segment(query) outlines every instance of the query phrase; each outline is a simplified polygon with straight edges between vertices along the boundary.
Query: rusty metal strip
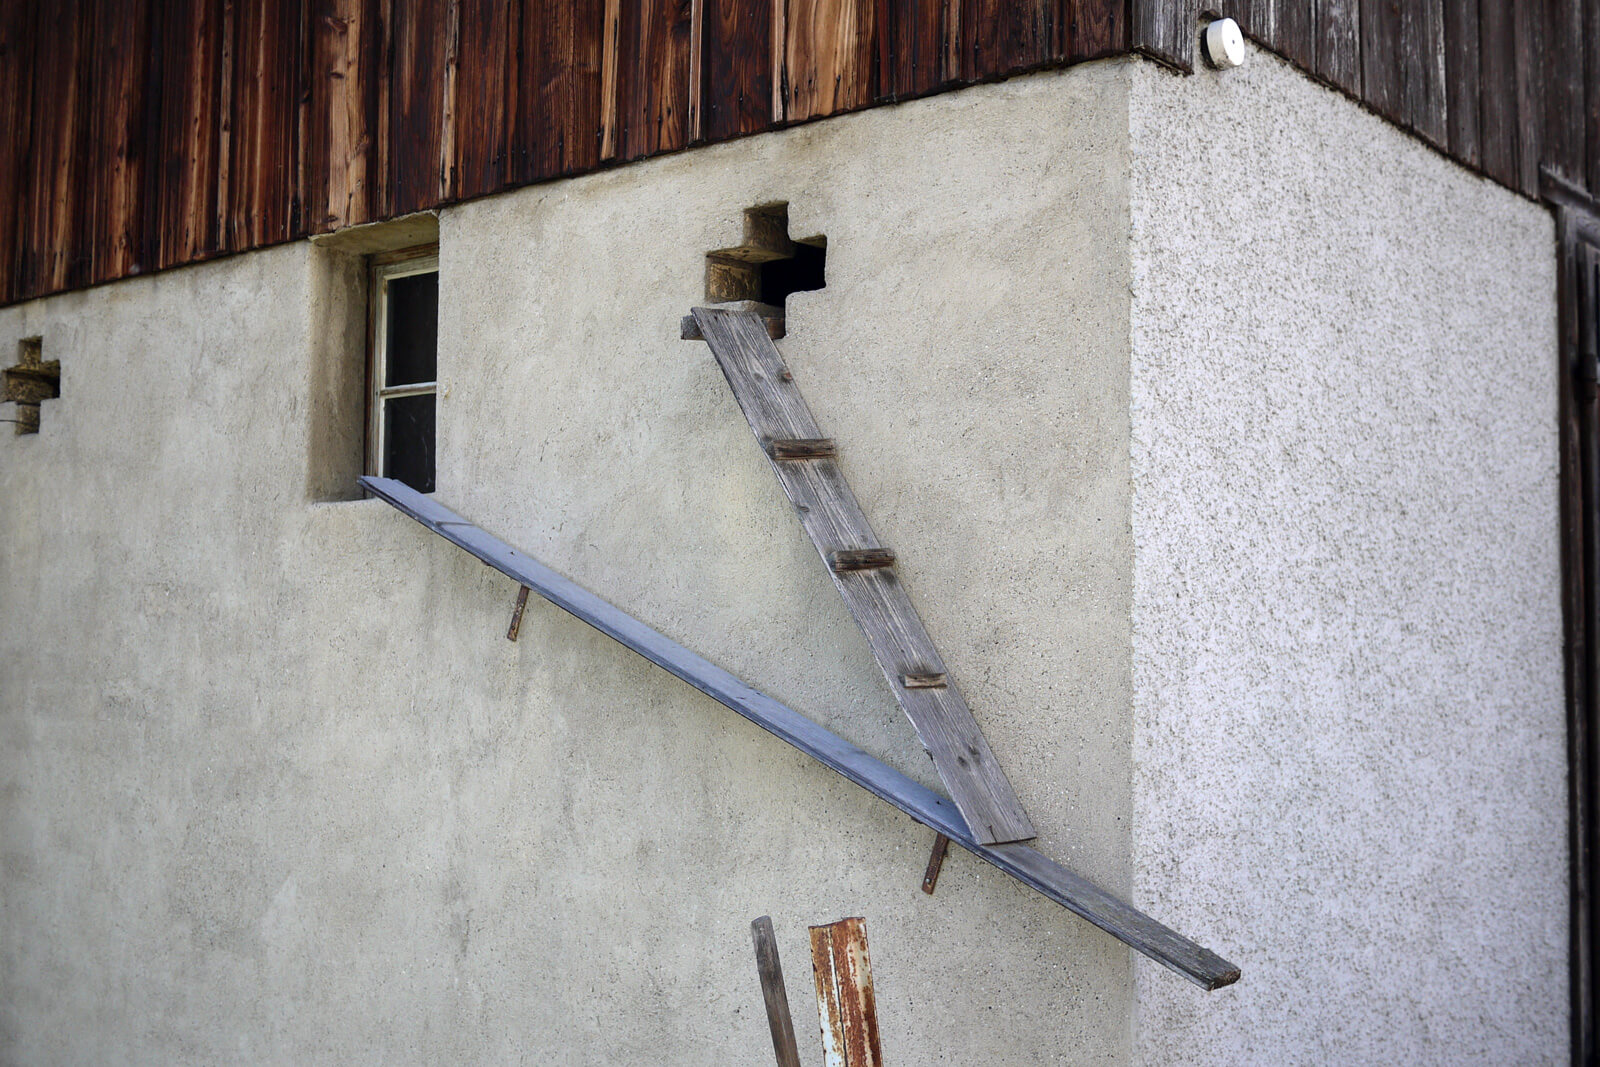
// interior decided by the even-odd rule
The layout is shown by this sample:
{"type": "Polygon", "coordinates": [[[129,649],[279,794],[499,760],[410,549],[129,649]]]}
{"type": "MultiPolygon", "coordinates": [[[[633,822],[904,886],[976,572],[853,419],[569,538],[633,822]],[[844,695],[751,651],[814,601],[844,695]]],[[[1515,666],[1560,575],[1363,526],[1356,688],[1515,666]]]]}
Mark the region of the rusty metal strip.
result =
{"type": "Polygon", "coordinates": [[[852,916],[827,925],[810,927],[811,949],[825,1067],[882,1067],[882,1055],[864,919],[852,916]]]}

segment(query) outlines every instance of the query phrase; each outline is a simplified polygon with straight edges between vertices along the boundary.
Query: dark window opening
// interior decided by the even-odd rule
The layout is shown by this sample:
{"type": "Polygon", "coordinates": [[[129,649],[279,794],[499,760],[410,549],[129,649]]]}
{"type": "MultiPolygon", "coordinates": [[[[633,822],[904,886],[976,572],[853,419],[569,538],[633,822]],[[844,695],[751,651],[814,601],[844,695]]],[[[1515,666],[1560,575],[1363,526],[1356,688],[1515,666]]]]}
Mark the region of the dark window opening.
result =
{"type": "Polygon", "coordinates": [[[401,481],[420,492],[431,493],[435,488],[438,306],[437,248],[428,248],[374,258],[371,285],[374,306],[371,415],[369,427],[369,455],[376,474],[401,481]]]}

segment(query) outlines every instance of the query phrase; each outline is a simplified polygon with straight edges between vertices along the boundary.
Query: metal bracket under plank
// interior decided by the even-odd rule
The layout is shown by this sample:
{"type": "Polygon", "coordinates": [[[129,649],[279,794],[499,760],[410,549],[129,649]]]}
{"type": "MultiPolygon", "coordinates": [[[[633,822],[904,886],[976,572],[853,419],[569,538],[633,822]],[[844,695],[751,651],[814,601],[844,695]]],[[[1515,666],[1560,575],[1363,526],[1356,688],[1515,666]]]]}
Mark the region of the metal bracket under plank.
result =
{"type": "Polygon", "coordinates": [[[359,485],[432,531],[727,707],[906,814],[1159,963],[1209,991],[1238,981],[1239,968],[1077,875],[1025,844],[986,845],[975,838],[955,804],[662,634],[501,541],[416,490],[389,478],[361,477],[359,485]]]}
{"type": "Polygon", "coordinates": [[[948,680],[943,660],[894,568],[894,555],[879,544],[831,449],[797,461],[780,458],[769,442],[825,440],[801,392],[759,318],[747,310],[702,307],[693,309],[694,317],[789,500],[795,505],[801,525],[827,564],[834,584],[863,634],[896,699],[932,759],[937,773],[981,843],[992,844],[1032,839],[1037,833],[958,688],[948,680]],[[936,676],[941,685],[921,684],[936,676]]]}

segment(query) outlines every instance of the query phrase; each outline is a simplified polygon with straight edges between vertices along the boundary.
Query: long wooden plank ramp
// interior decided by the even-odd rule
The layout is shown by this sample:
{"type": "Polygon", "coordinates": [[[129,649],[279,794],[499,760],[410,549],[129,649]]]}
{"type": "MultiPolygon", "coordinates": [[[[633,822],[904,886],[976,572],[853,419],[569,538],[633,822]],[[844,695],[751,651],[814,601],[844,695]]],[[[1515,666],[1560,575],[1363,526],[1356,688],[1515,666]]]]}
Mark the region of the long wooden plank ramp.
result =
{"type": "Polygon", "coordinates": [[[1240,976],[1239,968],[1068,870],[1025,844],[988,845],[977,840],[955,804],[662,634],[501,541],[426,496],[392,479],[361,477],[360,485],[429,529],[682,680],[906,814],[1159,963],[1208,990],[1232,984],[1240,976]]]}
{"type": "Polygon", "coordinates": [[[1031,839],[1037,834],[943,661],[894,568],[895,554],[880,544],[841,471],[832,440],[825,438],[760,317],[750,311],[695,307],[692,314],[807,533],[823,559],[844,602],[861,629],[898,702],[933,761],[938,774],[980,843],[993,844],[1031,839]]]}

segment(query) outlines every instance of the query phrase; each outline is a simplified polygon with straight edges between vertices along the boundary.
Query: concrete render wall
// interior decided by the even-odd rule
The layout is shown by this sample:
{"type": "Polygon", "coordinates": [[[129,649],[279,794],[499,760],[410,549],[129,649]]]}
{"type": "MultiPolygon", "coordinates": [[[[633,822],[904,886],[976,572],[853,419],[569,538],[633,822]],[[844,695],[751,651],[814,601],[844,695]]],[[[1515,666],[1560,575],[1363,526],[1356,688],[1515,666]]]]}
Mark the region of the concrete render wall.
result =
{"type": "Polygon", "coordinates": [[[1149,65],[1134,69],[1131,95],[1134,871],[1138,899],[1184,929],[1228,947],[1246,977],[1226,994],[1197,1000],[1140,963],[1135,1060],[1147,1064],[1507,1064],[1564,1062],[1567,1055],[1567,868],[1555,413],[1556,327],[1553,227],[1546,211],[1479,179],[1265,53],[1253,51],[1243,70],[1180,81],[1149,65]]]}
{"type": "MultiPolygon", "coordinates": [[[[0,311],[0,345],[38,334],[64,376],[37,437],[0,440],[0,1063],[759,1063],[770,1054],[747,928],[757,914],[775,917],[806,1060],[817,1057],[804,926],[858,913],[868,919],[885,1051],[897,1063],[1127,1063],[1132,1053],[1133,966],[1121,945],[966,855],[952,855],[934,898],[917,891],[931,835],[555,609],[531,603],[516,645],[503,639],[514,588],[377,501],[339,501],[359,407],[361,313],[357,264],[303,243],[0,311]]],[[[784,351],[988,734],[1042,833],[1040,848],[1119,893],[1131,889],[1127,102],[1133,65],[1122,61],[995,85],[453,207],[442,215],[438,499],[925,781],[932,773],[757,450],[704,345],[676,340],[678,318],[700,296],[704,251],[737,243],[743,207],[788,199],[796,235],[828,235],[828,288],[792,299],[784,351]]]]}

